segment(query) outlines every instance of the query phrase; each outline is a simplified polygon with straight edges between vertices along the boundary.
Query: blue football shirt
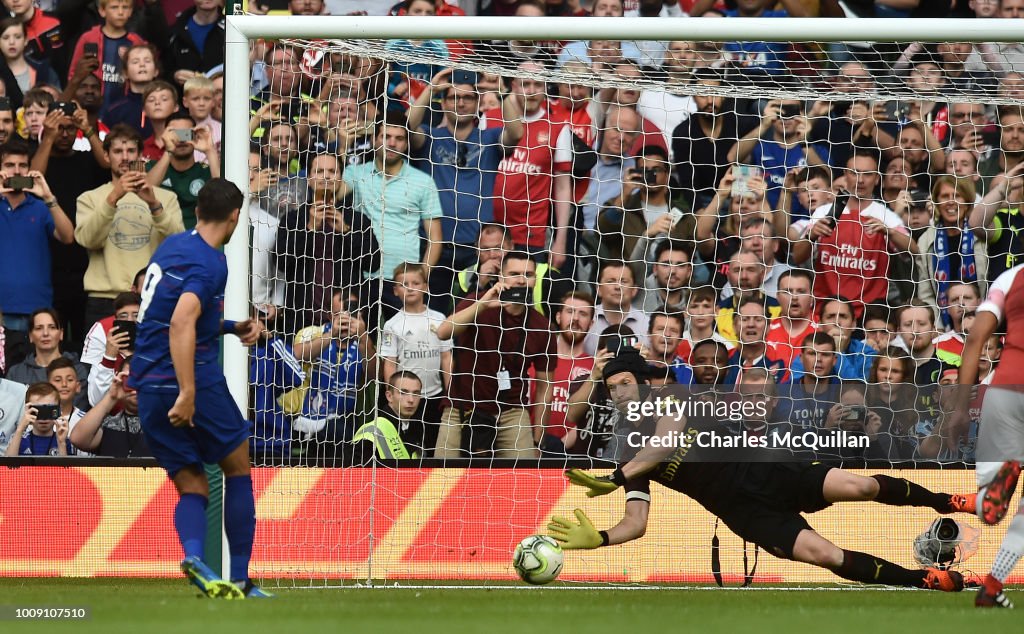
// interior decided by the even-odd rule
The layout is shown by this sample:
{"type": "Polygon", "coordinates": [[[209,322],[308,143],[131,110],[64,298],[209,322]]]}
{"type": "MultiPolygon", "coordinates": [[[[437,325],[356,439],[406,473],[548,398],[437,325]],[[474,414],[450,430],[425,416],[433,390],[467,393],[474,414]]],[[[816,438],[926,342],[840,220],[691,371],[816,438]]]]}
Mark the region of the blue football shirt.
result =
{"type": "Polygon", "coordinates": [[[130,386],[141,390],[178,391],[178,386],[170,353],[169,329],[171,318],[181,296],[186,293],[195,293],[201,304],[201,314],[196,324],[195,381],[197,388],[223,382],[224,378],[219,361],[219,352],[224,293],[228,271],[224,254],[209,244],[194,230],[170,236],[159,246],[150,261],[141,293],[142,299],[138,320],[135,354],[131,366],[130,386]]]}

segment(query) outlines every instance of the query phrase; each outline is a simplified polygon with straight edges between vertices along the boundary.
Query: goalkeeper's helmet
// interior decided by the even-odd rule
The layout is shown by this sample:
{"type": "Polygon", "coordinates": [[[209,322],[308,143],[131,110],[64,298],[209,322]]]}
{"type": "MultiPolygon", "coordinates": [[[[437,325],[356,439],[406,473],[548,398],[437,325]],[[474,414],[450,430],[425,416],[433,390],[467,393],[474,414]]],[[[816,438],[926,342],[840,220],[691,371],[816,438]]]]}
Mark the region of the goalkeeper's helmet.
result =
{"type": "Polygon", "coordinates": [[[955,563],[961,563],[974,554],[977,550],[978,531],[966,524],[962,524],[951,518],[943,517],[935,520],[924,533],[917,536],[914,541],[914,552],[916,560],[923,566],[932,567],[946,568],[955,563]]]}

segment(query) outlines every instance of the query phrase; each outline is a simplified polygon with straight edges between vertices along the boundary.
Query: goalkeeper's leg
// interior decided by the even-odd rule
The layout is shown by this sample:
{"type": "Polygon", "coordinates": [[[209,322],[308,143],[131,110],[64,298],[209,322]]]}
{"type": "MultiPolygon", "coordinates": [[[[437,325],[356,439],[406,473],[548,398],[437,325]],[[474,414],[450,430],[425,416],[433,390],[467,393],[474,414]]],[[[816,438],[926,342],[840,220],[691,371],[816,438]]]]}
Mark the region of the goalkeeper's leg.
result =
{"type": "Polygon", "coordinates": [[[823,485],[823,495],[828,502],[871,501],[894,506],[906,506],[929,507],[942,514],[957,512],[975,513],[977,495],[973,493],[953,495],[933,492],[908,480],[884,475],[862,476],[836,468],[829,471],[823,485]]]}
{"type": "Polygon", "coordinates": [[[886,560],[863,553],[841,549],[811,529],[806,529],[800,532],[792,549],[792,559],[828,569],[844,579],[865,583],[939,590],[949,592],[959,591],[963,589],[963,579],[961,573],[930,568],[915,570],[904,568],[886,560]]]}

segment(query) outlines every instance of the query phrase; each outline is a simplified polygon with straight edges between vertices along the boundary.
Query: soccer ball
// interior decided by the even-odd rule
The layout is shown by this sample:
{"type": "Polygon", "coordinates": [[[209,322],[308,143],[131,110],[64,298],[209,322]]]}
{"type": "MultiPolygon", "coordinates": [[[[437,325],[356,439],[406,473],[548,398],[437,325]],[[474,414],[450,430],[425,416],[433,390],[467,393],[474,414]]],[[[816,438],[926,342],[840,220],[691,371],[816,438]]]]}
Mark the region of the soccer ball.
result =
{"type": "Polygon", "coordinates": [[[524,539],[516,546],[513,557],[513,566],[522,580],[533,585],[543,585],[555,580],[561,571],[564,559],[563,552],[559,545],[553,538],[543,535],[532,535],[524,539]]]}

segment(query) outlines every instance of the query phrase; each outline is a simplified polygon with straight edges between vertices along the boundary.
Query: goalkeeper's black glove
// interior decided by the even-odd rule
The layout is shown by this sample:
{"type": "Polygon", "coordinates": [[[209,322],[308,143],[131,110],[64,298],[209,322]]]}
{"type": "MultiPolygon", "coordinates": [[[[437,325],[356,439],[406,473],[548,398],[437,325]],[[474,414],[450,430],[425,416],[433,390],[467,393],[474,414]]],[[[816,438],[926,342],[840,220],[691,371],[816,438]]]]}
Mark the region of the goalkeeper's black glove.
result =
{"type": "Polygon", "coordinates": [[[620,467],[614,471],[610,476],[595,476],[585,471],[578,469],[570,469],[565,472],[567,479],[573,484],[587,488],[587,497],[594,497],[611,493],[624,484],[626,480],[620,467]]]}
{"type": "Polygon", "coordinates": [[[557,541],[563,549],[569,550],[578,549],[594,549],[606,544],[606,540],[599,531],[597,531],[582,509],[575,509],[575,516],[579,522],[578,524],[569,519],[559,516],[554,516],[548,526],[549,535],[557,541]]]}

